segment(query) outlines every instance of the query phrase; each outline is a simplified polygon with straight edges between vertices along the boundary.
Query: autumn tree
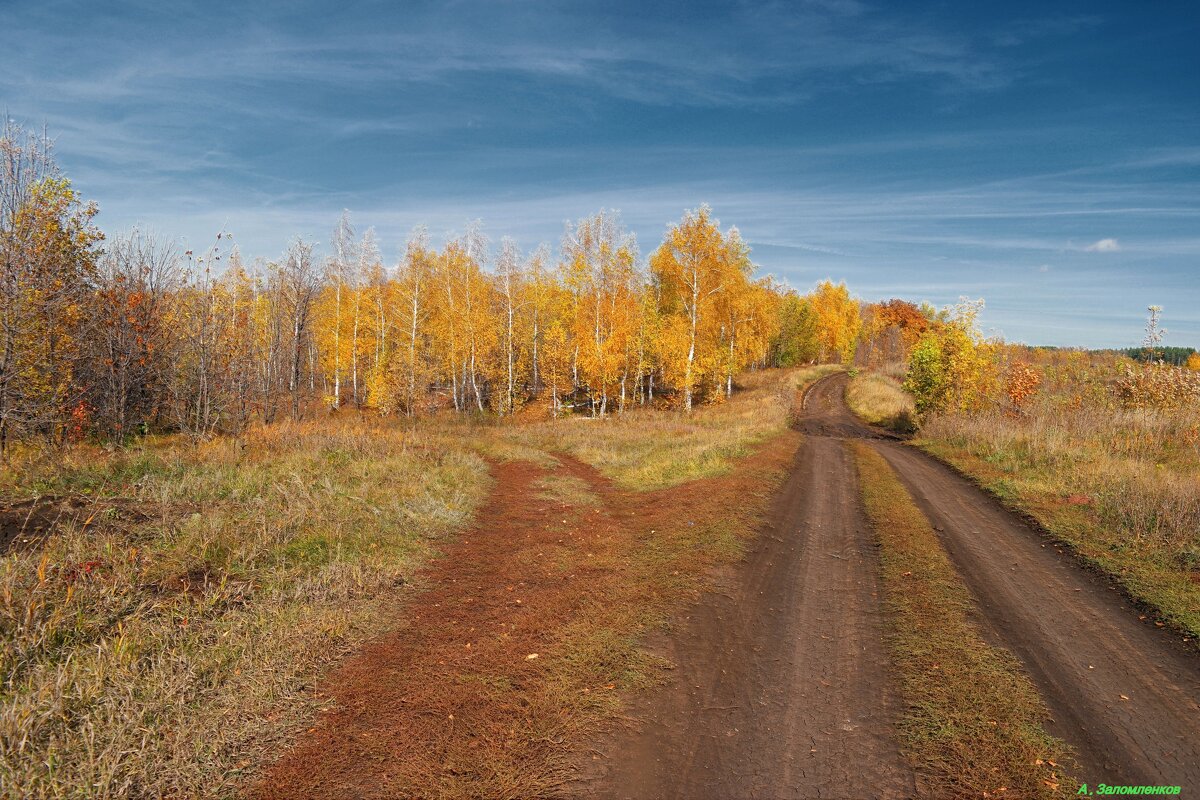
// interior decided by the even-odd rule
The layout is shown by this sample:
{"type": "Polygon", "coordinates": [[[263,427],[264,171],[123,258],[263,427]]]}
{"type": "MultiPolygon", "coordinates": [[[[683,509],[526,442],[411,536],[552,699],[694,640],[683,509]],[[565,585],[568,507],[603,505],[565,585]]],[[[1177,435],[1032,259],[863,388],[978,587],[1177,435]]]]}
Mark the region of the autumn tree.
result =
{"type": "Polygon", "coordinates": [[[878,366],[888,363],[905,363],[912,348],[932,324],[930,318],[916,304],[898,299],[892,299],[884,302],[868,304],[862,309],[863,322],[860,336],[861,342],[858,356],[862,363],[872,366],[878,366]]]}
{"type": "Polygon", "coordinates": [[[367,370],[365,395],[368,403],[379,406],[387,392],[389,362],[395,345],[396,329],[396,319],[391,310],[401,305],[401,301],[396,295],[397,281],[392,279],[374,242],[372,230],[367,232],[372,235],[371,243],[374,247],[374,258],[367,261],[364,276],[366,284],[364,301],[370,321],[366,324],[370,327],[369,346],[370,365],[367,370]]]}
{"type": "Polygon", "coordinates": [[[548,326],[557,320],[561,323],[566,309],[566,293],[550,268],[550,253],[547,245],[541,245],[531,255],[526,264],[524,280],[520,288],[524,313],[517,322],[529,356],[529,370],[530,390],[535,397],[539,394],[543,385],[544,336],[548,326]]]}
{"type": "Polygon", "coordinates": [[[716,297],[716,309],[720,326],[718,333],[720,351],[714,374],[719,383],[723,381],[726,398],[732,395],[734,375],[764,357],[775,327],[773,317],[775,310],[762,285],[753,283],[749,279],[753,269],[748,250],[736,228],[731,228],[726,240],[726,246],[732,256],[723,290],[716,297]]]}
{"type": "Polygon", "coordinates": [[[818,341],[816,314],[810,297],[801,295],[790,289],[783,292],[778,304],[777,311],[778,334],[774,344],[774,361],[777,366],[791,366],[816,362],[820,355],[820,345],[818,341]]]}
{"type": "MultiPolygon", "coordinates": [[[[651,271],[661,290],[664,315],[664,372],[675,376],[674,382],[683,393],[685,410],[691,411],[696,385],[706,372],[710,373],[717,366],[722,321],[718,306],[721,292],[735,293],[743,288],[749,267],[748,252],[734,228],[724,235],[706,205],[686,213],[681,221],[670,228],[663,242],[651,257],[651,271]]],[[[733,301],[726,302],[733,309],[733,301]]]]}
{"type": "Polygon", "coordinates": [[[1041,374],[1033,367],[1026,363],[1018,362],[1010,365],[1005,376],[1005,391],[1014,409],[1020,411],[1036,393],[1041,383],[1041,374]]]}
{"type": "Polygon", "coordinates": [[[625,230],[614,212],[603,211],[568,226],[563,236],[561,273],[573,299],[574,373],[576,386],[587,388],[594,414],[602,416],[606,413],[610,395],[618,391],[623,398],[631,377],[629,349],[637,327],[638,301],[637,249],[635,237],[625,230]]]}
{"type": "Polygon", "coordinates": [[[269,395],[273,387],[261,387],[260,382],[271,357],[270,351],[263,346],[270,323],[264,319],[264,305],[263,288],[257,274],[252,276],[247,270],[238,249],[235,245],[231,250],[227,264],[219,280],[221,294],[226,304],[222,318],[224,329],[222,337],[225,356],[224,375],[224,390],[230,395],[226,429],[240,431],[247,425],[257,408],[255,400],[265,390],[269,395]]]}
{"type": "Polygon", "coordinates": [[[983,338],[977,326],[978,315],[983,307],[983,301],[963,298],[955,306],[944,310],[940,317],[944,322],[932,326],[918,341],[911,353],[904,387],[914,395],[917,411],[922,414],[946,410],[965,411],[980,407],[992,394],[997,380],[994,347],[983,338]]]}
{"type": "Polygon", "coordinates": [[[365,369],[375,348],[371,334],[372,328],[369,321],[370,305],[368,278],[382,269],[382,260],[374,228],[368,228],[357,245],[357,264],[351,273],[350,344],[350,360],[352,399],[356,407],[361,406],[365,398],[365,369]]]}
{"type": "Polygon", "coordinates": [[[228,233],[221,230],[207,250],[198,255],[192,250],[186,250],[179,291],[175,292],[165,313],[171,334],[171,350],[166,384],[169,411],[176,428],[196,437],[207,437],[221,429],[231,429],[237,415],[233,408],[240,402],[239,394],[248,393],[249,387],[236,383],[233,366],[242,356],[234,296],[224,270],[228,265],[228,233]]]}
{"type": "MultiPolygon", "coordinates": [[[[391,357],[389,388],[380,397],[383,408],[402,408],[409,417],[416,413],[419,394],[429,379],[427,365],[429,332],[427,323],[437,299],[434,282],[438,274],[438,254],[431,249],[426,229],[418,227],[409,237],[403,258],[397,269],[391,296],[395,298],[394,311],[397,343],[391,357]]],[[[452,326],[454,320],[442,315],[447,325],[452,326]]]]}
{"type": "Polygon", "coordinates": [[[305,357],[309,360],[309,390],[313,388],[312,383],[314,352],[312,336],[312,311],[321,283],[313,252],[313,245],[297,238],[274,270],[279,302],[277,311],[287,323],[286,351],[289,365],[287,387],[291,397],[291,411],[293,419],[299,419],[301,411],[301,396],[304,390],[305,357]]]}
{"type": "Polygon", "coordinates": [[[503,372],[504,392],[500,397],[497,411],[502,415],[513,415],[516,406],[518,374],[518,316],[525,305],[524,295],[525,269],[520,252],[515,241],[506,236],[501,243],[501,248],[496,265],[498,290],[496,294],[501,333],[501,351],[503,355],[503,372]]]}
{"type": "Polygon", "coordinates": [[[815,319],[820,361],[827,361],[835,357],[844,365],[853,361],[861,327],[860,306],[858,301],[851,296],[844,282],[835,285],[828,279],[818,284],[811,299],[815,319]]]}
{"type": "Polygon", "coordinates": [[[99,260],[94,279],[93,300],[84,322],[85,378],[89,401],[95,412],[95,427],[121,443],[136,426],[145,426],[159,411],[165,392],[173,332],[168,326],[168,305],[180,290],[181,271],[178,250],[173,244],[136,229],[110,242],[99,260]]]}
{"type": "Polygon", "coordinates": [[[76,373],[83,354],[80,336],[101,235],[93,223],[97,207],[83,203],[68,181],[58,176],[46,137],[31,136],[6,118],[0,131],[0,453],[4,453],[12,437],[42,433],[61,441],[68,430],[68,419],[74,414],[77,428],[88,414],[76,373]]]}
{"type": "Polygon", "coordinates": [[[341,384],[344,359],[345,296],[349,293],[354,280],[353,273],[357,260],[355,237],[348,210],[343,210],[332,236],[334,254],[326,261],[324,282],[326,286],[323,298],[318,299],[317,318],[324,318],[325,325],[316,326],[316,335],[332,378],[331,406],[335,409],[340,407],[342,392],[341,384]]]}

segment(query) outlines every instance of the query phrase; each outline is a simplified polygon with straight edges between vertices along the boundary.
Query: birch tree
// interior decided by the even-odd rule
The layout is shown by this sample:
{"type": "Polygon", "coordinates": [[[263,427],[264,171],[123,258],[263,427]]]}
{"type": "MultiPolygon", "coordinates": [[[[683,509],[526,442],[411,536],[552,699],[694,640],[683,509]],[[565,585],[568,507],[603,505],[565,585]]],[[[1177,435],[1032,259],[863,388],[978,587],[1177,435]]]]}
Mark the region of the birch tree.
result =
{"type": "Polygon", "coordinates": [[[675,319],[669,321],[666,330],[678,340],[682,336],[686,340],[670,350],[683,356],[678,385],[684,394],[684,409],[690,411],[697,382],[703,376],[704,368],[711,365],[715,341],[712,328],[720,323],[716,318],[716,298],[742,271],[746,255],[737,236],[724,237],[706,205],[696,210],[686,212],[682,220],[670,228],[663,242],[651,257],[651,268],[663,293],[664,312],[675,319]]]}

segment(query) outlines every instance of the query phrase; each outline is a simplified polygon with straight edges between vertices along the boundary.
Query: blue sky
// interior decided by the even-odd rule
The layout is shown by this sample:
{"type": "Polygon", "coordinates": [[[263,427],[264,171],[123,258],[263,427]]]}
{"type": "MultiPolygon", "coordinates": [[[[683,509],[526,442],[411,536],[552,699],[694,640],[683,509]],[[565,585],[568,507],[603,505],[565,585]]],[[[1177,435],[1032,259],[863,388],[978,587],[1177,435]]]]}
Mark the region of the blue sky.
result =
{"type": "Polygon", "coordinates": [[[510,234],[526,247],[560,239],[563,223],[603,208],[619,208],[646,256],[684,209],[708,202],[722,222],[739,226],[762,269],[802,289],[823,278],[845,279],[864,300],[897,296],[946,304],[963,295],[986,297],[985,327],[1011,340],[1060,345],[1121,346],[1138,343],[1147,304],[1163,305],[1169,344],[1200,346],[1200,9],[1195,3],[894,3],[835,0],[805,3],[398,3],[92,3],[0,1],[0,104],[27,126],[48,125],[60,163],[84,195],[100,203],[105,230],[118,231],[137,223],[200,248],[225,226],[248,256],[275,257],[296,234],[326,242],[341,209],[350,208],[357,228],[375,227],[390,261],[412,227],[423,222],[437,238],[480,217],[493,241],[510,234]]]}

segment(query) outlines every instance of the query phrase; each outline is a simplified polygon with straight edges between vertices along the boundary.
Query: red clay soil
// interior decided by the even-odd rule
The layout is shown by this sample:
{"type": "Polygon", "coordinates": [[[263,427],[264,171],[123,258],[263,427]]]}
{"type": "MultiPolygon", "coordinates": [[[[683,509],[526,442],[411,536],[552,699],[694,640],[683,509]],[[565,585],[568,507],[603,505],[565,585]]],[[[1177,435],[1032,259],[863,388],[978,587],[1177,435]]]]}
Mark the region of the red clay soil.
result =
{"type": "MultiPolygon", "coordinates": [[[[449,777],[486,766],[469,762],[471,749],[522,747],[530,760],[545,759],[544,747],[512,739],[529,711],[522,704],[521,683],[535,679],[549,653],[550,634],[570,610],[570,599],[589,578],[585,568],[570,575],[555,574],[553,553],[578,520],[563,517],[568,508],[538,499],[535,483],[547,470],[520,460],[493,466],[496,487],[478,514],[479,524],[447,549],[419,581],[430,587],[406,608],[406,625],[363,648],[325,680],[322,691],[334,704],[296,745],[268,771],[253,794],[261,798],[381,798],[435,795],[449,777]],[[512,686],[509,704],[497,704],[497,694],[472,690],[471,682],[508,681],[512,686]]],[[[607,524],[594,525],[587,535],[597,538],[606,534],[607,524]]]]}
{"type": "Polygon", "coordinates": [[[604,616],[677,606],[712,560],[688,543],[692,519],[729,519],[768,505],[771,490],[798,443],[791,433],[769,443],[741,462],[735,474],[650,493],[623,493],[590,467],[563,455],[560,468],[550,471],[523,461],[493,465],[495,486],[473,529],[448,546],[415,583],[425,586],[403,608],[401,627],[362,648],[325,679],[317,692],[331,702],[315,723],[249,790],[260,799],[555,796],[575,773],[580,735],[605,712],[587,698],[618,689],[627,664],[616,657],[608,674],[602,657],[585,659],[578,674],[561,659],[571,659],[577,627],[604,624],[604,616]],[[581,480],[597,502],[572,506],[544,499],[536,482],[545,476],[581,480]],[[629,555],[647,548],[672,555],[661,563],[629,555]]]}

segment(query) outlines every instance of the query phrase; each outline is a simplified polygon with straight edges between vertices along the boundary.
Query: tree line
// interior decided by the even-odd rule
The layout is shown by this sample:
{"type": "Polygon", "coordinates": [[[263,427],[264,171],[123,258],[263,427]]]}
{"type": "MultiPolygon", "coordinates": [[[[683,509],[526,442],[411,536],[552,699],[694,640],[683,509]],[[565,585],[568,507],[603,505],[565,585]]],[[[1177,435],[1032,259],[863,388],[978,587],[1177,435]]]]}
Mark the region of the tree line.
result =
{"type": "Polygon", "coordinates": [[[0,451],[16,440],[36,438],[58,442],[89,436],[119,441],[154,429],[202,436],[348,406],[410,416],[442,409],[510,416],[528,403],[544,402],[551,412],[601,416],[637,405],[719,402],[734,390],[734,375],[747,368],[838,360],[849,363],[863,341],[874,354],[908,346],[898,331],[927,316],[903,300],[863,307],[843,285],[825,281],[805,295],[755,274],[749,248],[735,227],[723,229],[706,206],[686,212],[645,260],[615,212],[603,211],[566,225],[557,254],[545,245],[524,253],[510,237],[491,243],[477,222],[436,248],[422,227],[411,234],[397,264],[386,265],[373,230],[357,234],[346,212],[335,225],[329,255],[321,257],[310,242],[295,239],[278,259],[246,262],[228,232],[220,231],[206,251],[181,250],[175,242],[138,230],[107,238],[96,225],[97,206],[84,202],[55,166],[48,140],[5,121],[0,145],[0,451]]]}

